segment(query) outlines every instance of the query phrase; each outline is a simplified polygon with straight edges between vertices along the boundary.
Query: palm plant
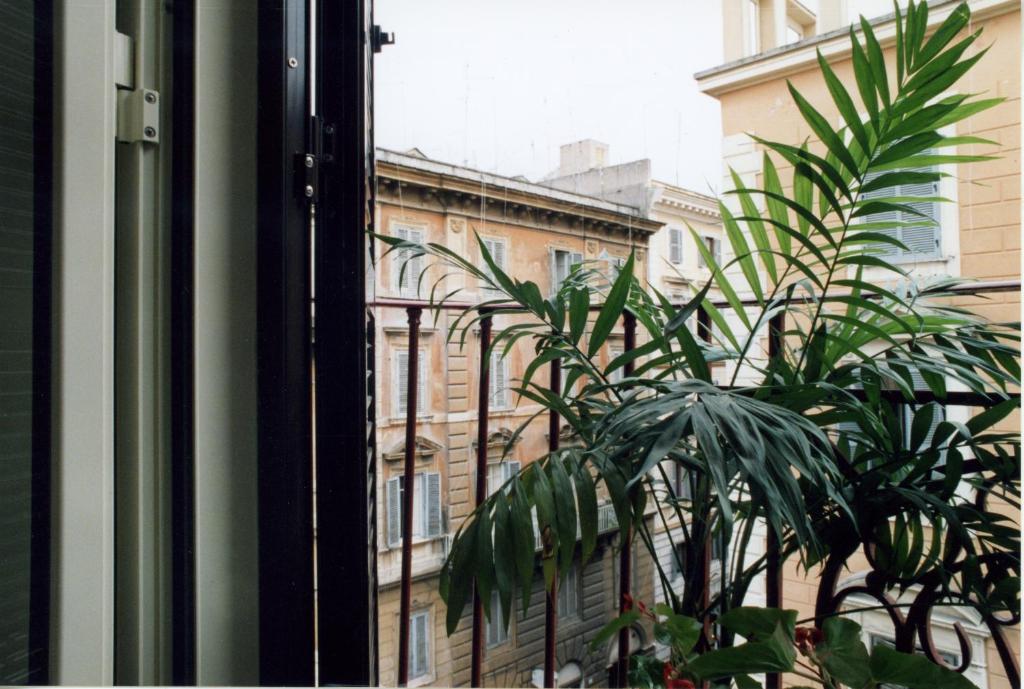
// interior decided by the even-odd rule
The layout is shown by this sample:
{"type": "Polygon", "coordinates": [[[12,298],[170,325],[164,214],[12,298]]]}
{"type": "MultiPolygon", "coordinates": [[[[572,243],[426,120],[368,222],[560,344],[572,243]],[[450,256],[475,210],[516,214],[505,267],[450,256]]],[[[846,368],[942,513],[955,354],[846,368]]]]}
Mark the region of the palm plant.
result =
{"type": "MultiPolygon", "coordinates": [[[[531,340],[536,353],[514,390],[545,412],[555,410],[580,438],[581,446],[556,451],[528,465],[484,502],[460,527],[442,572],[441,591],[448,607],[448,631],[453,632],[475,585],[486,607],[495,588],[507,625],[517,589],[526,607],[535,573],[534,515],[543,538],[542,565],[546,585],[570,568],[579,538],[584,561],[593,553],[598,531],[598,491],[607,492],[623,536],[634,532],[654,556],[653,521],[682,538],[671,548],[686,581],[679,591],[654,557],[670,605],[657,609],[657,624],[673,648],[673,661],[695,679],[793,668],[792,647],[775,664],[757,665],[713,650],[690,620],[724,612],[718,646],[729,647],[736,632],[753,643],[769,643],[776,627],[793,642],[795,617],[769,611],[758,617],[742,606],[749,585],[766,568],[766,559],[743,560],[758,523],[766,524],[784,557],[834,572],[861,547],[871,556],[880,590],[926,586],[932,603],[973,605],[987,614],[1019,615],[1019,533],[997,509],[964,495],[963,484],[1019,510],[1020,438],[999,425],[1019,404],[1009,391],[1019,384],[1019,324],[994,324],[952,304],[957,280],[918,282],[886,255],[902,245],[898,230],[935,222],[914,206],[944,198],[885,195],[894,186],[938,181],[949,174],[934,168],[990,159],[947,151],[961,145],[992,143],[975,137],[947,136],[940,131],[1001,101],[946,94],[986,52],[964,57],[981,32],[956,40],[969,21],[969,8],[962,4],[926,39],[928,5],[910,3],[904,16],[896,9],[895,75],[888,74],[881,46],[867,20],[849,31],[859,104],[819,53],[820,72],[844,124],[838,129],[790,84],[790,94],[818,141],[796,145],[755,139],[764,147],[762,188],[747,187],[733,172],[738,213],[719,203],[732,258],[723,265],[698,241],[713,278],[686,304],[677,306],[633,277],[633,257],[614,275],[583,264],[547,299],[534,283],[506,275],[479,241],[482,267],[443,247],[378,236],[394,250],[435,259],[430,301],[438,307],[459,293],[445,290],[445,278],[453,271],[470,274],[497,296],[470,308],[450,325],[448,340],[463,342],[471,328],[498,309],[518,316],[514,325],[498,332],[486,356],[504,356],[519,340],[531,340]],[[948,398],[950,384],[991,398],[992,406],[964,423],[940,419],[938,402],[912,405],[921,383],[936,401],[948,398]],[[723,539],[736,555],[721,592],[709,598],[697,569],[710,539],[723,539]],[[639,325],[642,344],[602,366],[599,353],[624,312],[639,325]],[[565,376],[560,389],[550,389],[536,378],[541,366],[558,360],[565,376]],[[699,311],[714,324],[714,341],[705,341],[687,326],[699,311]],[[677,496],[665,470],[684,471],[690,489],[677,496]],[[725,363],[732,375],[728,385],[712,384],[711,367],[725,363]],[[791,185],[784,189],[779,164],[791,167],[791,185]],[[718,305],[708,296],[713,287],[723,296],[718,305]]],[[[830,685],[936,678],[920,668],[872,678],[822,665],[819,679],[830,685]]],[[[821,609],[828,646],[850,631],[821,609]]],[[[607,634],[636,618],[636,612],[610,625],[607,634]]]]}

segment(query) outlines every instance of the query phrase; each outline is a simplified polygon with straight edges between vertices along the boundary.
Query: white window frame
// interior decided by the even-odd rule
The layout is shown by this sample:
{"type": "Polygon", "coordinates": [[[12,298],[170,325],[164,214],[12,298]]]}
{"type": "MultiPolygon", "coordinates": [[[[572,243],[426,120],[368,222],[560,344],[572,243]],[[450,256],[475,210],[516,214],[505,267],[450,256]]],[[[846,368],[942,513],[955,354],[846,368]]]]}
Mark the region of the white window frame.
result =
{"type": "Polygon", "coordinates": [[[744,45],[745,57],[749,57],[760,53],[760,10],[758,0],[748,0],[746,6],[747,10],[745,13],[746,27],[746,31],[744,35],[744,45]]]}
{"type": "Polygon", "coordinates": [[[557,593],[557,607],[559,620],[574,619],[580,617],[580,580],[578,563],[573,562],[564,579],[560,581],[557,593]]]}
{"type": "MultiPolygon", "coordinates": [[[[717,264],[722,267],[722,238],[711,235],[702,235],[701,239],[705,244],[709,250],[717,264]],[[708,241],[712,242],[712,246],[707,246],[708,241]]],[[[710,269],[704,257],[703,252],[701,252],[698,259],[698,264],[700,268],[710,269]]]]}
{"type": "Polygon", "coordinates": [[[491,591],[490,602],[490,618],[486,621],[485,632],[485,642],[487,648],[491,648],[506,644],[510,639],[511,633],[511,624],[506,628],[504,617],[504,612],[501,606],[500,597],[500,593],[496,587],[491,591]]]}
{"type": "MultiPolygon", "coordinates": [[[[507,261],[509,246],[509,242],[507,238],[490,236],[481,236],[481,240],[494,261],[502,271],[508,273],[507,261]]],[[[483,259],[482,254],[480,269],[494,281],[494,276],[488,264],[483,259]]],[[[499,289],[490,288],[481,280],[481,288],[484,293],[493,295],[502,293],[499,289]]]]}
{"type": "MultiPolygon", "coordinates": [[[[412,534],[414,540],[432,540],[444,536],[442,498],[440,487],[440,472],[424,471],[414,473],[414,506],[412,534]]],[[[402,539],[402,517],[404,485],[404,475],[397,475],[388,479],[385,488],[385,536],[388,548],[400,547],[402,539]]]]}
{"type": "Polygon", "coordinates": [[[672,227],[668,227],[669,251],[669,262],[674,265],[682,265],[684,254],[684,234],[682,228],[672,227]]]}
{"type": "Polygon", "coordinates": [[[492,495],[513,476],[517,474],[521,468],[521,463],[515,460],[505,459],[506,460],[488,463],[487,490],[488,496],[492,495]]]}
{"type": "MultiPolygon", "coordinates": [[[[393,415],[396,419],[404,418],[407,410],[401,400],[401,383],[403,376],[407,382],[408,372],[408,359],[403,357],[408,357],[409,348],[393,348],[394,353],[392,367],[392,404],[395,411],[393,415]]],[[[426,382],[428,370],[426,363],[429,350],[420,347],[418,351],[417,400],[417,407],[416,412],[418,416],[426,413],[429,408],[428,400],[429,388],[426,382]]]]}
{"type": "MultiPolygon", "coordinates": [[[[403,249],[395,251],[393,255],[392,268],[393,275],[392,286],[395,293],[405,298],[416,298],[418,294],[419,277],[424,269],[422,256],[411,259],[407,265],[406,261],[409,251],[403,249]],[[404,277],[402,273],[402,265],[406,263],[404,277]]],[[[401,222],[391,222],[391,236],[423,244],[427,229],[422,226],[401,222]]]]}
{"type": "MultiPolygon", "coordinates": [[[[618,383],[624,378],[624,367],[620,367],[609,373],[608,378],[610,383],[618,383]]],[[[608,362],[609,364],[624,353],[624,349],[621,345],[614,347],[609,347],[609,355],[608,362]]]]}
{"type": "Polygon", "coordinates": [[[560,289],[561,285],[571,272],[574,266],[583,262],[584,258],[582,253],[568,248],[556,248],[549,249],[550,274],[551,286],[551,294],[555,294],[560,289]],[[559,256],[565,255],[567,263],[564,267],[564,274],[559,274],[562,272],[559,266],[559,256]]]}
{"type": "Polygon", "coordinates": [[[432,638],[431,611],[428,609],[412,612],[410,616],[409,629],[410,636],[409,641],[409,659],[408,670],[410,682],[417,679],[423,679],[431,677],[432,659],[431,649],[433,645],[432,638]],[[421,635],[422,637],[422,653],[419,652],[421,635]]]}
{"type": "Polygon", "coordinates": [[[502,358],[499,351],[492,351],[489,361],[488,391],[489,399],[488,409],[496,411],[506,410],[510,408],[509,381],[509,367],[507,358],[502,358]],[[499,385],[498,378],[499,374],[502,380],[499,385]]]}

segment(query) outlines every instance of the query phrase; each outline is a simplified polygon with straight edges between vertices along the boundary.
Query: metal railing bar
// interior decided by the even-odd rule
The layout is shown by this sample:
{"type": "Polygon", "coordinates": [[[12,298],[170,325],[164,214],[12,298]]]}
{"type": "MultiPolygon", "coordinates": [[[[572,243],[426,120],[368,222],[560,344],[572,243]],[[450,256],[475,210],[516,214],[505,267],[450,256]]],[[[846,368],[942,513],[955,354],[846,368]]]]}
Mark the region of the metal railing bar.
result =
{"type": "MultiPolygon", "coordinates": [[[[620,569],[620,602],[619,609],[620,615],[627,611],[627,602],[631,594],[632,584],[631,558],[632,550],[632,529],[627,527],[622,540],[619,565],[620,569]]],[[[627,626],[618,631],[617,687],[628,687],[628,672],[630,651],[629,646],[631,629],[627,626]]],[[[624,333],[623,348],[625,354],[636,348],[636,316],[627,310],[623,312],[623,329],[624,333]]],[[[623,366],[623,375],[628,377],[634,372],[634,362],[630,361],[623,366]]]]}
{"type": "MultiPolygon", "coordinates": [[[[557,635],[557,590],[559,583],[559,574],[556,569],[556,573],[546,594],[545,611],[544,681],[544,687],[555,687],[556,665],[557,661],[555,652],[557,635]]],[[[550,453],[559,450],[559,415],[553,408],[549,412],[548,423],[548,447],[550,453]]],[[[550,390],[557,395],[561,395],[561,370],[560,359],[555,358],[550,365],[550,390]]]]}
{"type": "MultiPolygon", "coordinates": [[[[488,351],[491,345],[492,316],[488,314],[480,320],[480,359],[478,381],[478,400],[476,478],[475,504],[478,508],[487,497],[487,450],[490,392],[488,351]]],[[[474,584],[473,601],[473,616],[471,657],[471,687],[482,687],[482,667],[484,652],[484,611],[478,588],[474,584]]]]}
{"type": "Polygon", "coordinates": [[[398,686],[407,686],[409,667],[409,645],[411,602],[412,534],[414,501],[415,465],[415,443],[418,379],[418,352],[419,330],[422,307],[410,305],[407,309],[409,330],[408,339],[408,361],[406,407],[404,465],[402,499],[402,547],[399,633],[398,686]]]}

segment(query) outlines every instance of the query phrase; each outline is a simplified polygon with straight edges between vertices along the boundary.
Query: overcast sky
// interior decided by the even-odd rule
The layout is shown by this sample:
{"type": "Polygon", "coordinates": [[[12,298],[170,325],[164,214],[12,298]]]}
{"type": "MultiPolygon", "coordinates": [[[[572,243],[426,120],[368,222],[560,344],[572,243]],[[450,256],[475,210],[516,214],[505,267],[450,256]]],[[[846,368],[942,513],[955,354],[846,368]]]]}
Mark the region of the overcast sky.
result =
{"type": "MultiPolygon", "coordinates": [[[[559,145],[591,137],[609,144],[612,164],[650,157],[655,178],[706,193],[719,190],[721,171],[721,129],[717,100],[698,92],[693,73],[722,63],[721,4],[713,0],[375,0],[375,22],[396,35],[396,44],[385,48],[376,61],[376,141],[379,146],[400,150],[418,146],[428,157],[510,176],[520,174],[536,181],[557,167],[559,145]]],[[[850,0],[851,11],[874,15],[888,11],[890,0],[850,0]]]]}

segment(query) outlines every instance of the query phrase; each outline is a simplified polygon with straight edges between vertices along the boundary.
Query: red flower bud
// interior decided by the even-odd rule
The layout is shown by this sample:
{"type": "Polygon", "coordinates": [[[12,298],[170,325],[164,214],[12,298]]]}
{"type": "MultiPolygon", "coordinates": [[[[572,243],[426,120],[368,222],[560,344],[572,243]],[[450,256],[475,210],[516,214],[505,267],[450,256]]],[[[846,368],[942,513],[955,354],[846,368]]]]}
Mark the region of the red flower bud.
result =
{"type": "Polygon", "coordinates": [[[673,679],[666,682],[666,689],[697,689],[691,680],[685,679],[673,679]]]}
{"type": "Polygon", "coordinates": [[[632,596],[625,592],[622,596],[622,607],[623,611],[631,611],[633,607],[634,603],[632,596]]]}

